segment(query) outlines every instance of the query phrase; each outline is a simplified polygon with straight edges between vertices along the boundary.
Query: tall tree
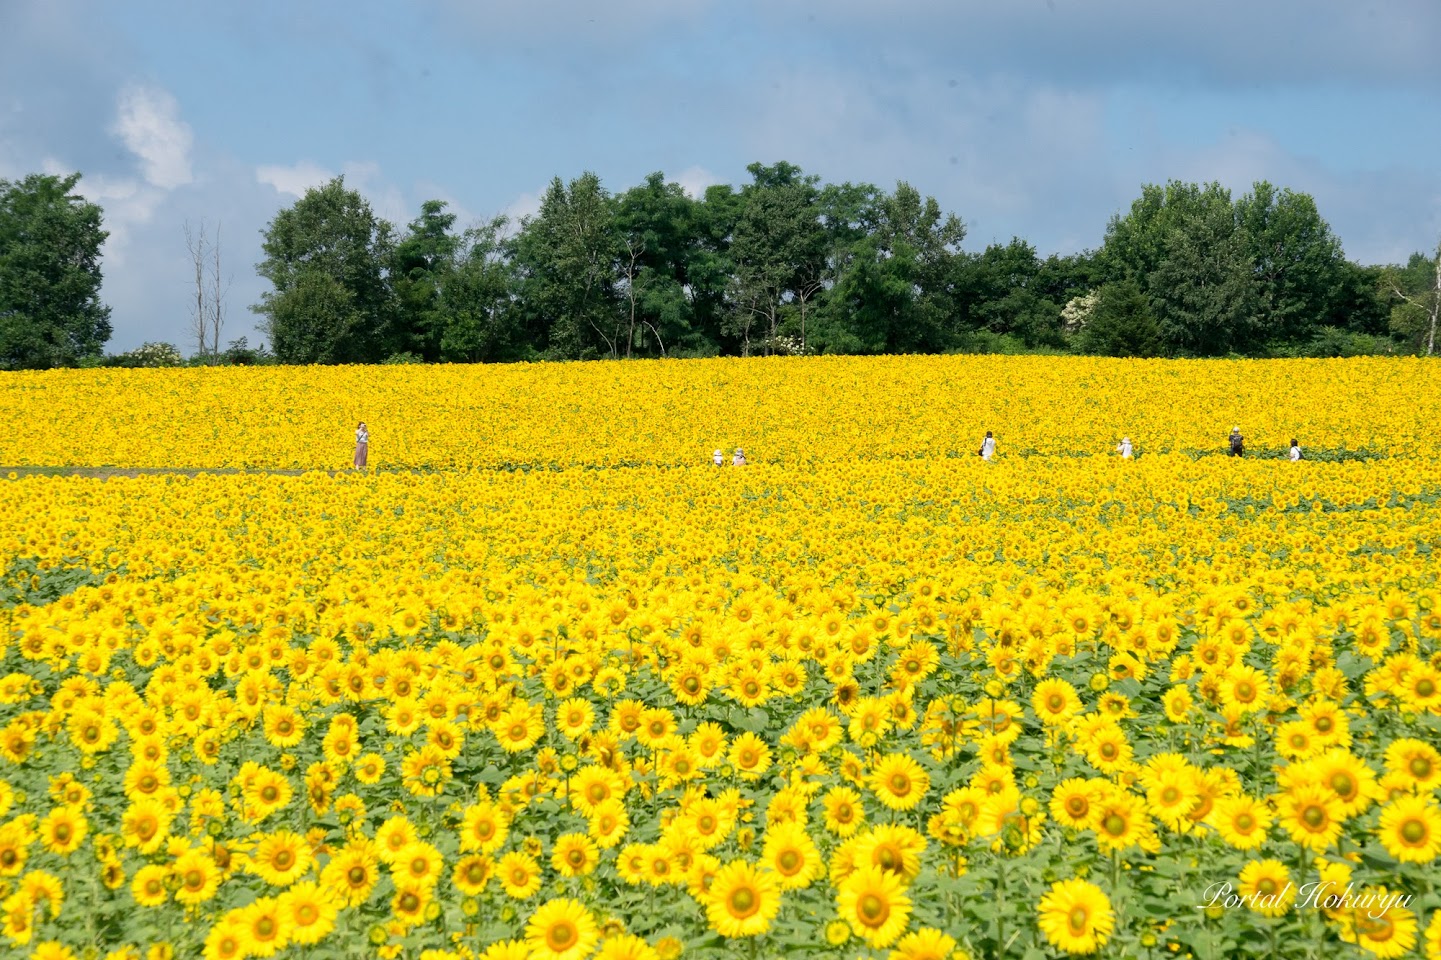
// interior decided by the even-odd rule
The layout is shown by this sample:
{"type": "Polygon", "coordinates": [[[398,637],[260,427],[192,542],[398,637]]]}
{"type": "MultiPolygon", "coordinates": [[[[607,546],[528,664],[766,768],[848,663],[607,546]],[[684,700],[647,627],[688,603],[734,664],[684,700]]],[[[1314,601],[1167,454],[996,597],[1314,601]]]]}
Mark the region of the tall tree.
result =
{"type": "Polygon", "coordinates": [[[1162,338],[1171,352],[1200,356],[1215,356],[1233,352],[1244,352],[1261,345],[1263,328],[1258,315],[1260,305],[1246,231],[1237,225],[1230,205],[1211,204],[1170,228],[1164,239],[1162,260],[1147,277],[1147,286],[1162,338]]]}
{"type": "Polygon", "coordinates": [[[1237,224],[1245,232],[1246,248],[1255,272],[1258,306],[1266,325],[1265,338],[1277,341],[1303,340],[1331,319],[1336,302],[1344,296],[1347,266],[1340,243],[1318,211],[1311,195],[1277,188],[1261,180],[1235,204],[1237,224]]]}
{"type": "Polygon", "coordinates": [[[1433,257],[1419,252],[1413,254],[1405,268],[1386,270],[1384,282],[1387,293],[1396,301],[1392,313],[1392,328],[1407,338],[1428,356],[1434,355],[1436,350],[1438,323],[1441,318],[1441,243],[1439,243],[1433,257]]]}
{"type": "Polygon", "coordinates": [[[1151,314],[1148,299],[1134,280],[1120,280],[1102,286],[1079,334],[1079,344],[1085,353],[1122,357],[1148,357],[1157,355],[1161,347],[1160,333],[1155,319],[1151,314]]]}
{"type": "Polygon", "coordinates": [[[401,345],[393,323],[395,314],[387,270],[393,244],[391,224],[376,216],[367,201],[356,191],[345,188],[343,177],[337,177],[322,187],[312,188],[292,206],[279,212],[267,227],[262,247],[267,259],[257,265],[258,272],[274,286],[252,310],[262,315],[276,357],[285,363],[378,363],[401,345]]]}
{"type": "Polygon", "coordinates": [[[18,182],[0,181],[0,367],[11,369],[72,366],[84,359],[99,359],[111,334],[110,309],[100,301],[101,272],[100,248],[108,234],[102,228],[102,208],[74,192],[81,174],[64,176],[31,175],[18,182]]]}
{"type": "Polygon", "coordinates": [[[222,274],[221,224],[217,221],[212,238],[203,219],[193,229],[188,219],[183,226],[183,234],[193,270],[195,300],[191,310],[191,334],[195,339],[198,356],[218,356],[220,352],[220,337],[224,326],[225,297],[230,285],[230,278],[222,274]]]}
{"type": "Polygon", "coordinates": [[[517,327],[517,313],[514,302],[515,281],[507,243],[508,219],[497,217],[489,222],[469,229],[458,240],[459,254],[441,289],[440,311],[445,323],[440,346],[441,358],[446,361],[476,362],[520,358],[534,352],[530,344],[524,343],[517,327]]]}
{"type": "Polygon", "coordinates": [[[754,180],[742,190],[743,206],[729,251],[734,265],[733,282],[735,309],[728,329],[740,338],[742,355],[749,355],[758,339],[764,352],[772,352],[779,329],[783,306],[825,256],[825,237],[820,222],[818,177],[804,175],[796,166],[782,162],[770,167],[756,163],[747,168],[754,180]]]}
{"type": "Polygon", "coordinates": [[[450,233],[456,219],[455,214],[446,212],[446,202],[438,200],[428,200],[422,203],[420,216],[409,224],[406,235],[396,244],[391,254],[389,275],[395,298],[395,347],[413,353],[428,362],[439,360],[446,319],[442,311],[442,289],[452,271],[460,240],[450,233]]]}
{"type": "Polygon", "coordinates": [[[594,173],[587,172],[567,185],[556,177],[547,190],[537,215],[524,221],[513,250],[521,286],[519,292],[531,331],[546,342],[545,355],[553,359],[582,359],[602,356],[617,357],[622,354],[622,317],[615,293],[617,266],[621,248],[613,200],[594,173]]]}

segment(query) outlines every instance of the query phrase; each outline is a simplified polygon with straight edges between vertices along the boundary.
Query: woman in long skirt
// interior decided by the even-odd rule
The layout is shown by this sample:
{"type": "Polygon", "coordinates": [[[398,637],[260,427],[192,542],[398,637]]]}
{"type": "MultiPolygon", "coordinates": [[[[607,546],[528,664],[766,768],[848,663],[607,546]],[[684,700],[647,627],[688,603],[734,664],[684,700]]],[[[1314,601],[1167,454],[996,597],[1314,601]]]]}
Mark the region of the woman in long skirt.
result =
{"type": "Polygon", "coordinates": [[[365,422],[360,422],[356,431],[356,445],[354,457],[354,467],[361,470],[367,466],[368,450],[368,430],[365,422]]]}

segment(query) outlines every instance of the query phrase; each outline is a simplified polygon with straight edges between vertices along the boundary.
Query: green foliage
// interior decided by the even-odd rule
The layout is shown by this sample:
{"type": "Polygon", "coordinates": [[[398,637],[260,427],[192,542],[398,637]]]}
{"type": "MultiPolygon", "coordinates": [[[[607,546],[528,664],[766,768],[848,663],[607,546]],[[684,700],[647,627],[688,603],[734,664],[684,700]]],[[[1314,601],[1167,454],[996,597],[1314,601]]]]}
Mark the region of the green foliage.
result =
{"type": "Polygon", "coordinates": [[[1076,339],[1083,353],[1098,355],[1148,357],[1157,355],[1161,348],[1160,332],[1146,297],[1134,280],[1123,280],[1105,285],[1099,290],[1095,305],[1076,339]]]}
{"type": "Polygon", "coordinates": [[[1389,338],[1360,333],[1329,326],[1317,328],[1311,339],[1292,350],[1293,356],[1322,358],[1385,355],[1395,355],[1398,351],[1398,344],[1389,338]]]}
{"type": "Polygon", "coordinates": [[[347,189],[341,176],[320,187],[311,189],[291,207],[281,211],[268,226],[262,248],[266,256],[257,271],[274,286],[253,309],[262,316],[277,358],[286,363],[379,362],[398,338],[392,328],[393,296],[386,273],[393,245],[391,224],[375,216],[368,202],[356,191],[347,189]]]}
{"type": "Polygon", "coordinates": [[[106,365],[114,367],[141,368],[153,368],[176,367],[184,365],[184,359],[178,348],[172,344],[161,342],[147,342],[140,347],[106,359],[106,365]]]}
{"type": "Polygon", "coordinates": [[[31,175],[18,182],[0,181],[0,369],[41,369],[77,365],[83,360],[98,360],[111,334],[110,309],[100,301],[101,272],[100,248],[108,233],[102,229],[102,209],[74,192],[81,174],[65,176],[31,175]]]}

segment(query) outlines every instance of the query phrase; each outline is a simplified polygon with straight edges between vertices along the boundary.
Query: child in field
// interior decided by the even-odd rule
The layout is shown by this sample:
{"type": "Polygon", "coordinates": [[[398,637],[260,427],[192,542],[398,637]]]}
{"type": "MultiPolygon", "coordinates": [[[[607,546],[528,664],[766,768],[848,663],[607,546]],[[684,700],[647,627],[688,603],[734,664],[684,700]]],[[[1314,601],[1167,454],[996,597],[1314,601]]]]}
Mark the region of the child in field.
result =
{"type": "Polygon", "coordinates": [[[715,449],[713,453],[712,461],[715,466],[719,467],[723,465],[723,455],[721,449],[715,449]]]}
{"type": "Polygon", "coordinates": [[[1235,457],[1239,457],[1244,455],[1244,444],[1242,436],[1238,426],[1234,426],[1229,437],[1229,455],[1235,457]]]}
{"type": "Polygon", "coordinates": [[[363,421],[358,424],[356,432],[356,445],[353,464],[356,469],[362,469],[367,466],[368,454],[368,428],[363,421]]]}
{"type": "Polygon", "coordinates": [[[746,460],[742,448],[737,448],[733,456],[732,465],[736,466],[745,465],[747,461],[746,460]]]}
{"type": "Polygon", "coordinates": [[[1133,451],[1132,444],[1129,437],[1123,437],[1123,439],[1116,449],[1123,459],[1131,459],[1133,455],[1133,451]]]}
{"type": "Polygon", "coordinates": [[[1299,447],[1297,439],[1293,438],[1290,442],[1289,459],[1293,462],[1303,459],[1301,450],[1299,447]]]}
{"type": "Polygon", "coordinates": [[[989,461],[993,458],[996,448],[996,442],[991,431],[987,431],[985,438],[978,454],[985,460],[989,461]]]}

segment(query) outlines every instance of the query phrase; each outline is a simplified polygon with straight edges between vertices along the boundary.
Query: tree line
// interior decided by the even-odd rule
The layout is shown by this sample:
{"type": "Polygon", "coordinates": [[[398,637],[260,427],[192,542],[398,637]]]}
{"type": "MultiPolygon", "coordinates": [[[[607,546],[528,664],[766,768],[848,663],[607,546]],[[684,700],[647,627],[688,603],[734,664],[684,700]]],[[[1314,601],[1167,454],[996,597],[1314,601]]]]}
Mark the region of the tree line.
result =
{"type": "MultiPolygon", "coordinates": [[[[428,200],[404,229],[388,223],[339,176],[277,213],[264,232],[259,273],[271,286],[255,306],[271,350],[235,343],[225,352],[211,323],[204,361],[311,363],[452,362],[836,353],[1071,352],[1119,356],[1330,355],[1433,351],[1441,294],[1441,251],[1414,254],[1405,265],[1367,266],[1351,262],[1309,195],[1259,182],[1238,198],[1217,183],[1146,185],[1128,210],[1113,216],[1097,249],[1043,258],[1022,238],[967,252],[963,220],[903,181],[890,191],[870,184],[828,184],[789,163],[753,164],[742,186],[715,185],[694,197],[658,172],[620,193],[610,193],[595,174],[550,182],[536,214],[517,220],[501,217],[462,229],[443,201],[428,200]]],[[[99,302],[101,210],[74,192],[79,176],[0,182],[0,364],[12,368],[95,363],[109,334],[108,310],[99,302]]],[[[201,262],[189,235],[200,294],[201,262]]],[[[138,362],[135,351],[109,362],[138,362]]]]}

